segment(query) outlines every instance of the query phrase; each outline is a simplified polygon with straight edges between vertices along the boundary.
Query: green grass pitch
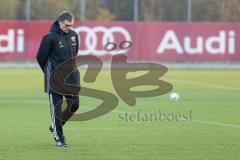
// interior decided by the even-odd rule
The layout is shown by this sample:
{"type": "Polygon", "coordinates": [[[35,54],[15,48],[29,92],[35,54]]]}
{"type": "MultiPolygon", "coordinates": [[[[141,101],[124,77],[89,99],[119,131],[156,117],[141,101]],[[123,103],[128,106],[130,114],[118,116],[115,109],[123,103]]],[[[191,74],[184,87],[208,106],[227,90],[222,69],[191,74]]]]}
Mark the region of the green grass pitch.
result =
{"type": "MultiPolygon", "coordinates": [[[[170,102],[167,95],[151,98],[138,98],[136,106],[130,107],[120,99],[118,106],[115,110],[105,115],[93,120],[81,122],[69,122],[64,128],[69,148],[57,148],[54,141],[48,130],[50,122],[50,118],[48,97],[43,91],[43,77],[40,69],[0,69],[0,148],[0,160],[54,160],[58,159],[71,160],[83,159],[92,160],[153,160],[157,159],[166,160],[236,160],[240,158],[240,71],[236,70],[176,70],[170,69],[162,78],[173,84],[174,88],[181,96],[179,102],[170,102]],[[175,114],[188,113],[191,109],[191,120],[181,121],[128,121],[120,118],[122,113],[136,113],[140,111],[147,114],[158,112],[159,110],[163,113],[171,113],[175,114]]],[[[101,72],[95,83],[91,84],[81,83],[87,87],[95,87],[115,94],[110,78],[110,70],[104,68],[101,72]]],[[[80,104],[79,113],[90,110],[100,103],[92,98],[84,97],[80,97],[80,104]]],[[[84,72],[80,75],[84,76],[84,72]]]]}

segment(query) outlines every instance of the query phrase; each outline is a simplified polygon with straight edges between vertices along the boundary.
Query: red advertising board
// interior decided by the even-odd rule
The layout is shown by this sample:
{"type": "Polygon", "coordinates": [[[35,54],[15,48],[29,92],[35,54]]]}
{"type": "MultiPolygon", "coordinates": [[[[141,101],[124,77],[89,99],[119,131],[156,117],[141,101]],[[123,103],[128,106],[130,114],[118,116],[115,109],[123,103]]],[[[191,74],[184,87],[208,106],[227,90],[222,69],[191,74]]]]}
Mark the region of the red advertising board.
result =
{"type": "MultiPolygon", "coordinates": [[[[75,25],[74,30],[79,34],[80,44],[79,55],[84,55],[88,54],[95,55],[104,59],[110,59],[113,55],[121,53],[127,54],[129,60],[146,61],[162,61],[177,62],[181,61],[192,62],[217,61],[240,61],[240,46],[238,45],[240,42],[240,23],[171,23],[149,22],[81,22],[77,21],[75,25]],[[116,44],[114,50],[106,50],[106,44],[116,44]],[[125,47],[123,42],[131,42],[132,44],[131,48],[125,47]]],[[[0,61],[16,60],[21,61],[30,60],[34,60],[43,35],[47,34],[52,23],[51,21],[0,21],[0,61]]]]}

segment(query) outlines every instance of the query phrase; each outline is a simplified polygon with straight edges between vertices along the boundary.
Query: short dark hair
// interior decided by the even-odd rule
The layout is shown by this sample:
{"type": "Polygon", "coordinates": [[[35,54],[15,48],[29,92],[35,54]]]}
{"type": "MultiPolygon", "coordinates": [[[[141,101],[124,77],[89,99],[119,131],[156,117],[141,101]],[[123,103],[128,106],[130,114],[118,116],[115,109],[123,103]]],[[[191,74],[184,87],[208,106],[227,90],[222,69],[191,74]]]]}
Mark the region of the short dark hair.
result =
{"type": "Polygon", "coordinates": [[[59,14],[58,19],[60,22],[65,20],[72,21],[74,18],[73,14],[71,12],[67,11],[63,11],[63,12],[59,14]]]}

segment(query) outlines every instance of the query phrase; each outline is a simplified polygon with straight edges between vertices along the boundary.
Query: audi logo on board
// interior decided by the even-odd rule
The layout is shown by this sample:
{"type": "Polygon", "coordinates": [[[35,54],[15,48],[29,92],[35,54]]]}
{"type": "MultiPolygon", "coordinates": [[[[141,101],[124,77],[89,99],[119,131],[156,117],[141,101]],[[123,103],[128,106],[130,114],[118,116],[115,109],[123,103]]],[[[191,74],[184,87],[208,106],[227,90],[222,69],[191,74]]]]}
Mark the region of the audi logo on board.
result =
{"type": "Polygon", "coordinates": [[[93,54],[99,56],[107,55],[108,54],[112,55],[121,54],[127,53],[130,48],[130,47],[121,48],[117,47],[116,49],[112,50],[106,50],[106,45],[110,43],[112,44],[113,43],[117,44],[123,42],[131,42],[132,40],[130,33],[124,28],[119,26],[107,27],[99,26],[91,27],[93,28],[86,26],[80,26],[73,29],[78,33],[79,37],[79,52],[77,52],[81,55],[93,54]]]}

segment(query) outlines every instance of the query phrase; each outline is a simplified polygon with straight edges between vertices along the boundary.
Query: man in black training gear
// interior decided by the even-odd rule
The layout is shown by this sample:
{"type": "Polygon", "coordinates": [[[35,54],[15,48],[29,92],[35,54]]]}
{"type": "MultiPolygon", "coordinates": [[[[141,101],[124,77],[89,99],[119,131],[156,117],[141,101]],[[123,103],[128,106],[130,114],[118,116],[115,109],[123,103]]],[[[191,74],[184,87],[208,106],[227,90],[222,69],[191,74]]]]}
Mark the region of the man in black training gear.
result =
{"type": "MultiPolygon", "coordinates": [[[[71,29],[74,23],[74,18],[73,14],[67,11],[65,11],[60,14],[58,18],[52,25],[49,33],[44,36],[42,40],[36,57],[39,64],[41,68],[44,73],[44,84],[45,92],[49,94],[50,107],[52,122],[49,128],[53,135],[58,147],[67,147],[67,145],[63,133],[63,126],[70,117],[76,112],[79,107],[79,95],[67,95],[63,93],[57,93],[50,85],[50,76],[53,71],[60,65],[72,58],[76,56],[78,52],[79,42],[77,33],[71,29]],[[67,108],[62,112],[61,105],[62,107],[63,97],[65,97],[67,104],[67,108]]],[[[80,75],[78,70],[76,68],[67,78],[65,82],[72,85],[76,85],[80,86],[80,75]]],[[[72,65],[77,65],[74,60],[72,65]]]]}

